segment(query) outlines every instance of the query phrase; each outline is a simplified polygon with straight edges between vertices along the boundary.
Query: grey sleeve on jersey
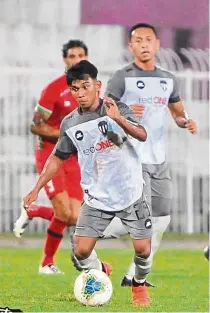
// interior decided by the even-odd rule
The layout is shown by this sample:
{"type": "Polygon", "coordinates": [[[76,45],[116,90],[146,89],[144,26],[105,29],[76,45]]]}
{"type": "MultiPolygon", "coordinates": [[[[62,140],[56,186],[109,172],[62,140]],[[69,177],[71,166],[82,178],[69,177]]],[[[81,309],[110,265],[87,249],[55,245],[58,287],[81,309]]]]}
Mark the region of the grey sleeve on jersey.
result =
{"type": "Polygon", "coordinates": [[[127,120],[137,124],[140,125],[139,119],[138,119],[133,111],[125,104],[121,102],[116,102],[117,105],[121,115],[125,117],[127,120]]]}
{"type": "Polygon", "coordinates": [[[176,77],[173,74],[173,90],[171,94],[169,99],[169,103],[171,104],[181,101],[179,90],[178,82],[176,77]]]}
{"type": "Polygon", "coordinates": [[[110,77],[107,83],[105,94],[107,96],[112,96],[114,99],[119,101],[123,95],[125,90],[125,79],[122,73],[122,71],[118,70],[110,77]]]}
{"type": "Polygon", "coordinates": [[[77,153],[77,150],[71,139],[67,136],[66,131],[68,128],[68,120],[66,119],[64,119],[61,125],[60,130],[60,135],[57,143],[53,153],[54,155],[63,160],[67,159],[69,158],[71,154],[73,154],[77,153]]]}

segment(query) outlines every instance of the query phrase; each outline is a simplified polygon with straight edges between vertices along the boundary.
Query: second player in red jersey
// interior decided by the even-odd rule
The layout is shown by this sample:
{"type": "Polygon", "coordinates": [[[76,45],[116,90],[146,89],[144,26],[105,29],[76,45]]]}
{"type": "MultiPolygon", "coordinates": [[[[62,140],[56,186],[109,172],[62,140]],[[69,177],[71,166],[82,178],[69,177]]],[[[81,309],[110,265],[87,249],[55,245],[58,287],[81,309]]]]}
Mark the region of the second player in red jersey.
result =
{"type": "MultiPolygon", "coordinates": [[[[54,263],[54,256],[62,239],[63,233],[66,226],[70,226],[70,238],[72,240],[77,218],[83,197],[83,191],[80,185],[80,169],[77,160],[76,155],[65,161],[64,165],[60,170],[44,188],[52,204],[53,208],[49,207],[34,205],[30,206],[26,211],[24,207],[21,208],[21,214],[14,227],[14,234],[20,238],[31,218],[40,217],[50,220],[50,223],[48,227],[43,259],[39,268],[39,273],[44,274],[58,274],[62,273],[54,263]]],[[[77,107],[77,102],[72,96],[66,81],[66,75],[65,73],[46,86],[43,91],[36,107],[31,128],[32,133],[38,136],[35,155],[37,171],[41,173],[48,158],[52,152],[59,136],[59,130],[62,119],[77,107]]],[[[85,44],[79,40],[71,40],[62,46],[63,58],[65,64],[68,68],[82,60],[87,59],[88,54],[88,50],[85,44]]]]}
{"type": "MultiPolygon", "coordinates": [[[[41,174],[46,161],[53,150],[59,133],[59,129],[62,119],[77,107],[77,102],[72,96],[66,82],[66,75],[64,74],[48,85],[43,91],[35,111],[38,112],[47,119],[47,123],[52,129],[49,139],[48,137],[39,136],[36,147],[36,164],[38,173],[41,174]]],[[[70,200],[75,203],[79,202],[77,207],[80,207],[80,204],[83,199],[83,192],[80,183],[80,170],[76,156],[75,156],[65,161],[63,168],[59,172],[45,187],[45,189],[49,199],[53,199],[55,195],[67,190],[70,200]]],[[[36,133],[39,132],[34,124],[31,129],[36,133]]],[[[37,112],[34,119],[39,119],[37,112]]],[[[77,214],[77,212],[72,212],[72,215],[77,214]]],[[[43,134],[43,128],[40,133],[43,134]]],[[[73,211],[74,207],[73,205],[72,211],[73,211]]]]}

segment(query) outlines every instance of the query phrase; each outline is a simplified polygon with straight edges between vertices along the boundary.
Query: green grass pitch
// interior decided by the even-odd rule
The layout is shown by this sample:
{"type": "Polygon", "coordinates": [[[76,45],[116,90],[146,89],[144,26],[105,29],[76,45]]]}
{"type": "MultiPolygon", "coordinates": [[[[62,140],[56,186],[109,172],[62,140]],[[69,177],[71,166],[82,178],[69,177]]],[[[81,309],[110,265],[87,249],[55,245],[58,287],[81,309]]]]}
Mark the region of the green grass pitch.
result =
{"type": "Polygon", "coordinates": [[[18,308],[25,312],[136,312],[209,312],[208,278],[209,262],[205,259],[201,250],[179,250],[175,249],[167,250],[160,250],[155,257],[152,273],[149,280],[159,287],[150,289],[150,294],[152,302],[151,306],[146,308],[134,307],[131,303],[131,293],[130,288],[120,287],[120,282],[124,272],[132,257],[132,250],[98,250],[98,254],[102,260],[110,262],[113,267],[112,279],[114,290],[111,301],[106,306],[93,308],[83,306],[74,299],[73,290],[74,281],[78,273],[72,266],[70,260],[70,253],[66,250],[59,250],[56,260],[61,270],[65,271],[65,276],[39,276],[37,273],[40,257],[42,252],[41,249],[0,248],[0,307],[18,308]]]}

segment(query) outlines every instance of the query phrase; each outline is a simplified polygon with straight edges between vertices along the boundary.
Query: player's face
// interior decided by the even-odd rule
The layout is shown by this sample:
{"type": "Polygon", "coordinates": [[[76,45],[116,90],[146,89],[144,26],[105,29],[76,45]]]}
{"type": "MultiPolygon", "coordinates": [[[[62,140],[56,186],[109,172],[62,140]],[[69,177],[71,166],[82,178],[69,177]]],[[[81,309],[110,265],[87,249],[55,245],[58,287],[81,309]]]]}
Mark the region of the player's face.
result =
{"type": "Polygon", "coordinates": [[[93,79],[89,77],[86,78],[88,79],[73,81],[71,87],[70,87],[72,94],[76,99],[83,110],[88,110],[97,102],[99,98],[99,94],[101,87],[101,82],[93,79]]]}
{"type": "Polygon", "coordinates": [[[129,43],[129,47],[135,58],[144,63],[154,60],[156,52],[157,52],[160,46],[160,44],[159,40],[155,35],[152,29],[148,28],[137,28],[137,29],[133,31],[131,39],[129,43]]]}
{"type": "Polygon", "coordinates": [[[88,57],[85,53],[84,49],[80,47],[76,47],[69,49],[67,52],[67,56],[68,57],[64,58],[64,61],[68,68],[69,68],[78,63],[82,60],[87,60],[88,57]]]}

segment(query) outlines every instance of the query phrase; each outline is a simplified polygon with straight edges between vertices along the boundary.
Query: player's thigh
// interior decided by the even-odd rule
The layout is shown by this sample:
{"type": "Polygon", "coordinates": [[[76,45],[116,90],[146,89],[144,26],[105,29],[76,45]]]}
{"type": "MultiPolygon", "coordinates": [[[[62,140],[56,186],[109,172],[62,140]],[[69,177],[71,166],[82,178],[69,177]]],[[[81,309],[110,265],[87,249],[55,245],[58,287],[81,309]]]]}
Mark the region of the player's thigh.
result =
{"type": "Polygon", "coordinates": [[[148,166],[143,165],[142,170],[143,170],[142,173],[145,184],[144,185],[144,195],[146,199],[150,206],[151,206],[151,178],[150,174],[148,170],[148,166]]]}
{"type": "MultiPolygon", "coordinates": [[[[54,209],[55,213],[55,217],[56,217],[63,221],[68,222],[70,219],[70,203],[68,194],[66,190],[66,186],[65,175],[63,167],[58,171],[58,172],[44,187],[44,188],[49,199],[50,199],[54,209]]],[[[41,173],[48,158],[49,151],[44,151],[40,152],[39,150],[39,152],[36,156],[36,165],[38,173],[41,174],[41,173]]]]}
{"type": "MultiPolygon", "coordinates": [[[[65,191],[66,189],[66,182],[65,175],[63,167],[61,167],[57,173],[44,187],[45,190],[47,195],[50,200],[56,196],[56,195],[65,191]]],[[[41,173],[48,158],[50,152],[48,150],[46,151],[38,151],[40,152],[36,154],[36,166],[38,174],[42,174],[41,173]]]]}
{"type": "Polygon", "coordinates": [[[84,195],[83,188],[82,190],[81,183],[81,173],[79,165],[77,161],[77,158],[71,158],[65,161],[64,160],[63,166],[65,174],[67,190],[70,198],[72,198],[76,199],[80,201],[83,201],[84,195]]]}
{"type": "Polygon", "coordinates": [[[151,210],[149,205],[145,199],[143,194],[140,199],[139,199],[133,204],[129,207],[123,211],[116,213],[116,216],[120,218],[127,231],[130,235],[132,239],[147,239],[152,237],[152,219],[151,210]]]}
{"type": "Polygon", "coordinates": [[[168,165],[165,161],[164,163],[156,165],[155,166],[155,172],[152,176],[151,179],[151,189],[152,191],[151,196],[158,197],[159,195],[159,197],[171,199],[172,197],[172,184],[170,172],[168,165]]]}
{"type": "Polygon", "coordinates": [[[85,203],[83,203],[80,212],[77,222],[76,227],[75,235],[81,237],[104,238],[104,231],[109,224],[113,218],[113,215],[106,213],[103,212],[89,206],[85,203]]]}
{"type": "Polygon", "coordinates": [[[70,202],[71,216],[71,224],[75,224],[77,220],[81,206],[84,197],[84,193],[80,183],[81,183],[81,177],[80,170],[79,166],[77,162],[64,162],[64,167],[66,186],[66,190],[67,190],[70,202]]]}
{"type": "Polygon", "coordinates": [[[67,191],[63,191],[58,193],[57,193],[51,198],[51,202],[53,206],[55,213],[55,217],[65,222],[69,225],[71,220],[71,216],[70,203],[67,191]]]}
{"type": "Polygon", "coordinates": [[[153,218],[155,217],[170,216],[171,209],[172,203],[172,199],[170,198],[164,198],[160,196],[152,196],[152,210],[153,218]]]}
{"type": "Polygon", "coordinates": [[[156,174],[152,176],[151,181],[152,203],[152,209],[153,215],[154,217],[159,216],[163,216],[170,215],[171,206],[172,200],[172,183],[169,169],[167,163],[164,162],[163,164],[157,165],[157,169],[155,173],[156,174]]]}

